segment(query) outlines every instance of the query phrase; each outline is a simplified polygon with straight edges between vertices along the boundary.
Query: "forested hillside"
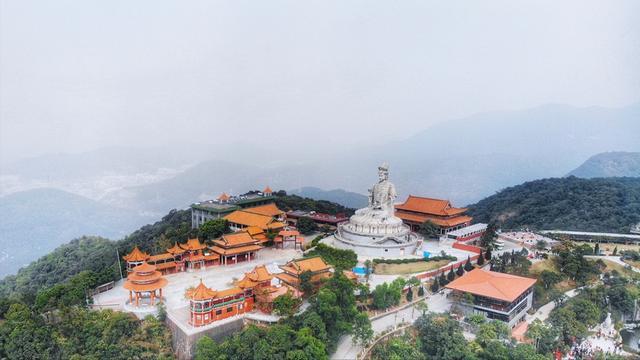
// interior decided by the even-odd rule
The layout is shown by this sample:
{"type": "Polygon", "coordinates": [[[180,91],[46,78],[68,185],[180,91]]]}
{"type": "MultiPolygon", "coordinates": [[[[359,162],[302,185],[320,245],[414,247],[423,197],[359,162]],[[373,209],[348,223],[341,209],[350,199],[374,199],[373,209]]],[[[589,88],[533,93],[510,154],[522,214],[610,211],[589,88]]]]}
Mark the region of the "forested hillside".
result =
{"type": "Polygon", "coordinates": [[[569,173],[568,175],[584,178],[607,177],[640,177],[640,152],[606,152],[592,156],[580,166],[569,173]]]}
{"type": "Polygon", "coordinates": [[[496,222],[504,229],[516,229],[524,227],[535,229],[554,229],[584,231],[619,232],[626,233],[632,224],[640,222],[640,178],[608,178],[586,179],[568,177],[538,180],[507,188],[470,206],[469,213],[479,222],[496,222]]]}

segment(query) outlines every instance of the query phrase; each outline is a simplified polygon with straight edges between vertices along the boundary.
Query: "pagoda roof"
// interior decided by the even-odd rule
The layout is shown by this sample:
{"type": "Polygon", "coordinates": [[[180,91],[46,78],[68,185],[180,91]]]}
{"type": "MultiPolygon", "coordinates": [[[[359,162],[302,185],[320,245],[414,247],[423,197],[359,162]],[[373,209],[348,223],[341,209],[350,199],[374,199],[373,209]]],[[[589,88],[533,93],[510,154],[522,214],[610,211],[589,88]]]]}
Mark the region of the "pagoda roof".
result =
{"type": "Polygon", "coordinates": [[[271,216],[271,217],[280,216],[284,214],[285,212],[281,210],[274,203],[270,203],[268,204],[262,205],[243,209],[243,211],[262,215],[271,216]]]}
{"type": "Polygon", "coordinates": [[[280,266],[281,269],[288,272],[296,274],[300,274],[307,271],[315,272],[319,272],[324,271],[331,269],[331,266],[325,263],[321,257],[317,256],[316,257],[306,258],[294,260],[290,262],[283,266],[280,266]]]}
{"type": "Polygon", "coordinates": [[[250,226],[246,228],[243,230],[250,234],[252,237],[256,235],[264,234],[264,230],[259,227],[255,226],[250,226]]]}
{"type": "Polygon", "coordinates": [[[509,302],[513,302],[516,299],[536,283],[536,279],[523,277],[476,268],[451,282],[444,287],[450,289],[509,302]]]}
{"type": "Polygon", "coordinates": [[[128,280],[122,286],[127,290],[138,292],[153,291],[164,287],[168,284],[168,280],[164,278],[160,278],[155,281],[151,283],[138,284],[128,280]]]}
{"type": "Polygon", "coordinates": [[[217,199],[217,200],[222,201],[227,201],[231,199],[231,196],[227,194],[224,191],[217,199]]]}
{"type": "Polygon", "coordinates": [[[140,283],[149,283],[157,280],[161,278],[162,274],[158,271],[157,270],[150,273],[135,273],[137,272],[132,273],[127,276],[127,280],[137,284],[140,283]]]}
{"type": "Polygon", "coordinates": [[[192,238],[194,239],[189,239],[186,244],[180,244],[179,246],[183,249],[187,251],[193,251],[200,250],[206,248],[206,245],[202,244],[197,238],[192,238]]]}
{"type": "Polygon", "coordinates": [[[395,209],[440,216],[446,216],[457,215],[465,212],[467,208],[453,208],[449,200],[438,199],[414,196],[415,195],[410,195],[404,203],[395,205],[395,209]]]}
{"type": "Polygon", "coordinates": [[[123,259],[128,262],[138,262],[146,260],[149,256],[146,252],[142,252],[136,245],[131,252],[127,255],[123,256],[123,259]]]}
{"type": "Polygon", "coordinates": [[[230,234],[225,234],[219,239],[213,241],[214,243],[223,247],[232,247],[255,244],[257,241],[251,237],[249,233],[245,231],[241,231],[230,234]]]}
{"type": "Polygon", "coordinates": [[[180,247],[177,242],[175,242],[173,247],[167,249],[167,252],[175,255],[184,253],[186,251],[180,247]]]}
{"type": "Polygon", "coordinates": [[[141,274],[148,273],[152,273],[156,270],[156,266],[150,264],[145,261],[141,264],[133,268],[133,272],[136,273],[141,274]]]}
{"type": "Polygon", "coordinates": [[[245,246],[236,247],[230,248],[224,248],[217,246],[213,246],[209,248],[218,254],[227,256],[240,254],[248,252],[258,251],[264,247],[257,245],[247,245],[245,246]]]}
{"type": "Polygon", "coordinates": [[[170,253],[160,253],[162,254],[153,255],[148,257],[147,261],[151,262],[155,262],[174,258],[174,255],[170,253]]]}
{"type": "Polygon", "coordinates": [[[198,286],[192,289],[186,290],[186,297],[192,300],[197,301],[201,301],[211,299],[217,297],[218,292],[205,286],[201,278],[198,286]]]}
{"type": "Polygon", "coordinates": [[[237,210],[223,217],[227,220],[232,223],[243,225],[249,227],[257,227],[263,230],[283,228],[286,225],[281,222],[274,221],[273,216],[262,214],[255,212],[249,211],[256,208],[252,208],[250,209],[245,209],[237,210]]]}
{"type": "Polygon", "coordinates": [[[250,272],[245,274],[245,276],[252,280],[257,282],[261,282],[270,281],[273,277],[264,264],[259,266],[257,266],[250,272]]]}
{"type": "Polygon", "coordinates": [[[268,194],[273,193],[272,189],[268,186],[267,185],[263,191],[264,194],[268,194]]]}
{"type": "Polygon", "coordinates": [[[424,223],[425,221],[429,221],[438,226],[443,227],[451,227],[470,222],[473,218],[467,215],[457,216],[450,218],[442,218],[438,217],[412,213],[400,212],[396,212],[395,215],[396,216],[403,220],[418,223],[424,223]]]}
{"type": "Polygon", "coordinates": [[[236,286],[244,289],[248,288],[252,288],[256,287],[259,283],[250,279],[249,277],[245,275],[243,278],[235,283],[236,286]]]}

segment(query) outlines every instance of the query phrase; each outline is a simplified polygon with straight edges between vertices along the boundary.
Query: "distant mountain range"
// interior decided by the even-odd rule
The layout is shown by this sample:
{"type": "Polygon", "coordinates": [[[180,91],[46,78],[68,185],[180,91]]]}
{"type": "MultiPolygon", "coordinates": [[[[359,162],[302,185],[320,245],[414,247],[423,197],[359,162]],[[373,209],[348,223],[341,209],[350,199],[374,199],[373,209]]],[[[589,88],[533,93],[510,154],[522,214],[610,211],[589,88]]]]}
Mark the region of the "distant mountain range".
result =
{"type": "Polygon", "coordinates": [[[0,277],[15,272],[16,270],[71,239],[84,235],[99,235],[115,239],[121,238],[138,227],[153,219],[138,215],[134,212],[116,208],[73,194],[55,189],[37,189],[16,193],[0,198],[0,273],[0,277]]]}
{"type": "Polygon", "coordinates": [[[315,187],[301,187],[303,188],[294,189],[287,192],[289,193],[318,200],[325,200],[340,204],[353,209],[358,209],[367,206],[368,202],[367,196],[358,193],[350,192],[339,189],[329,190],[329,191],[320,189],[315,187]]]}
{"type": "Polygon", "coordinates": [[[631,227],[640,221],[640,178],[605,178],[583,179],[571,176],[566,178],[554,178],[533,181],[505,189],[474,204],[470,205],[468,213],[474,217],[474,221],[489,223],[495,222],[504,229],[516,229],[528,228],[536,230],[551,230],[555,229],[566,230],[628,233],[631,227]]]}
{"type": "Polygon", "coordinates": [[[607,152],[605,153],[597,154],[591,157],[577,168],[569,173],[568,176],[574,176],[584,178],[609,177],[640,177],[640,152],[607,152]]]}

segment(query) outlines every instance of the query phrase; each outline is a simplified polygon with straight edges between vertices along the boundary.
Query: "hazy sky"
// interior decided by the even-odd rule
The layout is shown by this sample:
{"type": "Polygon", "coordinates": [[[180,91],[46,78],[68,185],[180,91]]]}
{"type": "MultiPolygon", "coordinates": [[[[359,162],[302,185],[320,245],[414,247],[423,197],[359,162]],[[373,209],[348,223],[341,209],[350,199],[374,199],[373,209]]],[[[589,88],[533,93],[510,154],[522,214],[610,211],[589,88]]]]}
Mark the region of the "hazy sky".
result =
{"type": "Polygon", "coordinates": [[[427,127],[432,123],[484,111],[525,108],[547,103],[562,103],[580,106],[622,106],[640,100],[640,1],[476,1],[347,1],[275,1],[271,0],[239,1],[115,1],[57,1],[0,0],[0,160],[51,152],[82,151],[110,145],[168,145],[190,142],[212,143],[232,140],[271,144],[268,135],[281,137],[275,143],[292,145],[374,143],[388,135],[396,139],[427,127]]]}

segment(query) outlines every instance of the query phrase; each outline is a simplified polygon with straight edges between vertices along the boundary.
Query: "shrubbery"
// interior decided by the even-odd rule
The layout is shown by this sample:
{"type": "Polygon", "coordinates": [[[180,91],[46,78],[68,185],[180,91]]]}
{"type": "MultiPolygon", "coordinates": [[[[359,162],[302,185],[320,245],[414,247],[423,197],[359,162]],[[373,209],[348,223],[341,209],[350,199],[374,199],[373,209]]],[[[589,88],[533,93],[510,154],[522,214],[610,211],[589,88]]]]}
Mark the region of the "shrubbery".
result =
{"type": "Polygon", "coordinates": [[[426,258],[416,258],[394,259],[373,259],[373,265],[380,264],[403,264],[421,262],[428,262],[444,260],[456,261],[457,259],[456,257],[448,255],[442,255],[438,256],[434,256],[426,258]]]}

